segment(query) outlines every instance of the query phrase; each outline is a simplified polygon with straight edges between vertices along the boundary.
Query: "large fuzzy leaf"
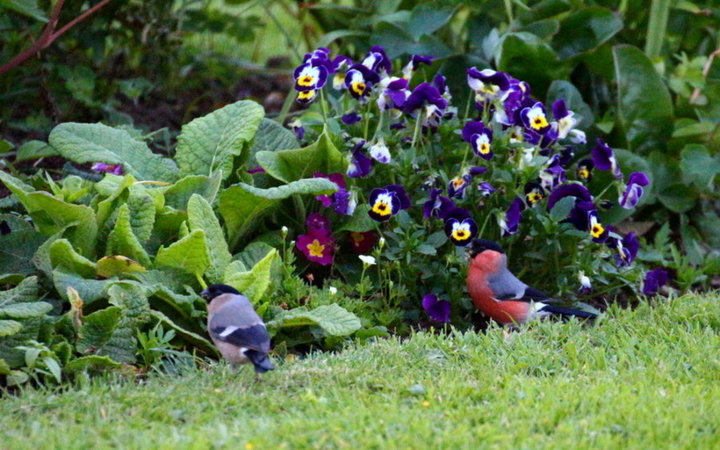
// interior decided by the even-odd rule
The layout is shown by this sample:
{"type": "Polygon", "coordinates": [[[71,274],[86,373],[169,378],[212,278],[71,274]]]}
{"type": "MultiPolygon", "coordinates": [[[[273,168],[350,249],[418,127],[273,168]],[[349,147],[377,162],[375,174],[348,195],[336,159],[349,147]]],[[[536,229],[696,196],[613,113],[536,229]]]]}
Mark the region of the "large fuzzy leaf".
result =
{"type": "Polygon", "coordinates": [[[108,238],[107,244],[106,255],[122,255],[134,260],[145,266],[150,266],[150,258],[134,233],[132,227],[130,220],[130,210],[128,205],[125,204],[120,207],[117,219],[114,227],[108,238]]]}
{"type": "Polygon", "coordinates": [[[135,180],[131,174],[121,178],[121,182],[116,185],[110,194],[104,199],[98,202],[96,209],[98,228],[102,228],[106,221],[110,216],[111,212],[121,203],[126,201],[128,193],[127,192],[134,182],[135,180]]]}
{"type": "Polygon", "coordinates": [[[250,147],[251,163],[256,163],[253,156],[260,151],[276,151],[280,150],[293,149],[298,147],[298,142],[293,132],[289,130],[274,120],[268,119],[263,119],[259,127],[251,148],[250,147]]]}
{"type": "Polygon", "coordinates": [[[48,318],[38,317],[25,320],[21,322],[22,326],[20,330],[4,337],[0,341],[0,359],[4,359],[11,368],[16,368],[25,365],[25,352],[16,348],[22,345],[26,345],[29,340],[36,340],[41,329],[47,322],[48,318]]]}
{"type": "Polygon", "coordinates": [[[59,266],[70,272],[75,273],[86,278],[93,278],[95,275],[95,263],[89,260],[76,252],[69,241],[65,239],[60,239],[53,242],[50,246],[50,259],[52,267],[55,268],[59,266]]]}
{"type": "Polygon", "coordinates": [[[252,229],[259,217],[268,212],[270,208],[276,205],[282,200],[296,194],[312,194],[317,195],[331,193],[337,190],[337,185],[327,179],[319,178],[313,178],[296,181],[282,186],[266,189],[260,189],[241,182],[228,188],[221,193],[219,201],[219,212],[223,217],[227,229],[230,248],[234,248],[239,238],[243,236],[252,229]]]}
{"type": "Polygon", "coordinates": [[[347,167],[347,161],[343,154],[334,145],[326,129],[313,144],[300,149],[276,151],[260,151],[255,155],[258,162],[266,171],[271,176],[282,181],[289,182],[312,177],[314,173],[333,173],[340,172],[344,173],[347,167]]]}
{"type": "Polygon", "coordinates": [[[81,277],[74,273],[69,272],[62,268],[57,268],[52,273],[52,280],[56,290],[61,296],[65,297],[69,286],[75,289],[86,304],[90,304],[97,300],[105,297],[105,291],[108,285],[117,281],[110,279],[106,280],[86,279],[81,277]]]}
{"type": "Polygon", "coordinates": [[[322,328],[327,335],[334,336],[345,336],[350,335],[362,327],[359,317],[336,304],[332,304],[318,307],[312,310],[302,307],[287,311],[282,312],[271,321],[267,323],[268,329],[274,333],[284,328],[304,326],[316,326],[322,328]]]}
{"type": "Polygon", "coordinates": [[[673,131],[673,120],[674,116],[671,96],[662,79],[655,69],[652,63],[642,51],[635,47],[628,45],[618,45],[613,48],[615,71],[618,88],[618,119],[625,132],[629,151],[649,152],[654,149],[665,149],[673,131]]]}
{"type": "Polygon", "coordinates": [[[98,276],[106,278],[122,276],[139,272],[144,272],[147,270],[136,261],[120,255],[113,255],[101,258],[95,265],[95,272],[98,276]]]}
{"type": "Polygon", "coordinates": [[[97,229],[96,219],[94,211],[89,206],[66,203],[46,192],[31,192],[28,186],[5,172],[0,171],[0,180],[12,191],[28,212],[41,233],[50,236],[74,224],[74,230],[69,233],[69,240],[85,255],[89,255],[94,251],[97,229]]]}
{"type": "Polygon", "coordinates": [[[248,143],[252,140],[264,115],[263,107],[253,101],[243,100],[226,106],[207,115],[196,119],[183,126],[179,136],[176,157],[181,175],[209,175],[214,171],[220,169],[223,173],[223,179],[229,175],[232,169],[234,157],[240,156],[248,143]]]}
{"type": "Polygon", "coordinates": [[[262,299],[270,284],[272,266],[278,260],[279,256],[277,250],[273,249],[263,258],[248,271],[241,270],[246,266],[239,261],[235,261],[229,265],[224,277],[223,283],[231,286],[241,292],[256,303],[262,299]]]}
{"type": "Polygon", "coordinates": [[[84,317],[82,326],[79,331],[78,339],[76,347],[80,353],[102,354],[104,346],[110,341],[122,318],[122,307],[112,306],[93,313],[84,317]]]}
{"type": "Polygon", "coordinates": [[[190,343],[208,354],[218,355],[217,349],[213,346],[211,342],[203,337],[178,325],[171,319],[160,311],[152,310],[150,314],[163,325],[176,331],[179,337],[190,343]]]}
{"type": "Polygon", "coordinates": [[[165,205],[180,210],[187,210],[187,205],[189,200],[193,195],[198,194],[204,197],[208,202],[213,203],[218,192],[222,181],[222,171],[219,170],[212,173],[209,177],[204,175],[191,175],[183,178],[173,185],[164,189],[165,205]]]}
{"type": "Polygon", "coordinates": [[[28,229],[14,230],[9,234],[5,235],[0,235],[0,274],[11,274],[28,275],[36,271],[32,260],[33,256],[47,238],[33,229],[28,227],[28,229]]]}
{"type": "Polygon", "coordinates": [[[43,316],[53,308],[49,303],[37,301],[38,291],[38,282],[37,277],[32,276],[24,279],[19,285],[12,289],[4,291],[0,291],[0,318],[11,319],[26,319],[43,316]]]}
{"type": "Polygon", "coordinates": [[[63,372],[72,373],[86,371],[102,371],[106,369],[115,369],[121,367],[121,363],[114,361],[109,356],[87,355],[72,360],[63,367],[63,372]]]}
{"type": "Polygon", "coordinates": [[[18,333],[23,327],[21,323],[17,321],[13,320],[0,320],[0,337],[4,337],[12,335],[18,333]]]}
{"type": "Polygon", "coordinates": [[[114,128],[101,124],[63,123],[53,129],[49,137],[49,142],[63,157],[79,163],[100,162],[112,164],[122,164],[126,173],[131,174],[139,180],[151,180],[171,182],[177,178],[177,170],[174,161],[153,153],[144,142],[134,139],[127,131],[114,128]]]}
{"type": "Polygon", "coordinates": [[[162,247],[158,250],[155,260],[155,266],[159,268],[166,267],[181,270],[194,275],[199,278],[205,271],[209,265],[209,260],[204,230],[195,230],[185,237],[166,248],[162,247]]]}
{"type": "Polygon", "coordinates": [[[221,282],[225,269],[232,259],[225,237],[219,222],[213,211],[212,207],[209,202],[199,195],[193,195],[188,203],[188,222],[190,230],[201,230],[205,232],[207,251],[210,263],[207,269],[206,274],[209,280],[214,283],[221,282]]]}

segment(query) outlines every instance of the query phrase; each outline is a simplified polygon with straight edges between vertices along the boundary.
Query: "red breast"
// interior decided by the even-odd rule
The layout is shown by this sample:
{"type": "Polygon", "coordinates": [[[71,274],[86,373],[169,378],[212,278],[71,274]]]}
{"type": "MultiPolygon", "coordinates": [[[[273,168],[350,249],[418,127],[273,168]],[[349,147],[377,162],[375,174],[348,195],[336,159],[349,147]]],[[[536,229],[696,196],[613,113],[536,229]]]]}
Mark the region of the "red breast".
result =
{"type": "Polygon", "coordinates": [[[492,250],[486,250],[472,258],[470,262],[467,279],[467,288],[475,306],[485,314],[494,320],[502,324],[517,323],[524,323],[528,318],[530,310],[530,304],[522,301],[498,301],[494,299],[494,295],[487,281],[487,274],[491,274],[500,269],[504,255],[492,250]]]}

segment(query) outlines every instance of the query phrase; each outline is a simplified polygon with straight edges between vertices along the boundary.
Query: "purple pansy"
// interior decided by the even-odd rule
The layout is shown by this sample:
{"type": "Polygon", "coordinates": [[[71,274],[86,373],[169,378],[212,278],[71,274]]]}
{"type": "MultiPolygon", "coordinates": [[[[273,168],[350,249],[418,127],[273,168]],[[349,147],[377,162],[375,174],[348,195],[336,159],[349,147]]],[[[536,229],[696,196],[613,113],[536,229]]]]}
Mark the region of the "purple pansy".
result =
{"type": "Polygon", "coordinates": [[[294,72],[295,84],[295,91],[307,91],[321,89],[327,81],[328,71],[326,67],[322,65],[315,65],[312,63],[306,63],[297,67],[294,72]]]}
{"type": "Polygon", "coordinates": [[[362,118],[359,114],[355,112],[352,112],[341,116],[341,121],[346,125],[351,125],[356,123],[362,120],[362,118]]]}
{"type": "Polygon", "coordinates": [[[360,64],[371,70],[379,75],[390,74],[392,67],[392,63],[381,46],[373,46],[368,54],[360,64]]]}
{"type": "Polygon", "coordinates": [[[646,273],[643,283],[642,292],[645,295],[653,295],[657,293],[660,288],[668,283],[669,279],[669,274],[667,270],[663,269],[655,269],[646,273]]]}
{"type": "Polygon", "coordinates": [[[566,181],[566,174],[565,170],[560,163],[560,156],[556,154],[548,160],[548,167],[540,172],[539,176],[541,184],[544,190],[550,192],[562,183],[566,181]]]}
{"type": "Polygon", "coordinates": [[[598,243],[603,243],[608,240],[610,231],[609,227],[605,227],[600,221],[598,213],[596,209],[592,209],[587,213],[588,223],[588,230],[592,238],[593,242],[598,243]]]}
{"type": "Polygon", "coordinates": [[[585,183],[591,182],[592,176],[592,171],[594,168],[594,164],[592,159],[584,159],[579,161],[577,165],[576,171],[576,175],[578,179],[585,183]]]}
{"type": "Polygon", "coordinates": [[[123,175],[124,171],[122,164],[110,164],[100,162],[92,164],[91,168],[92,171],[109,173],[116,175],[123,175]]]}
{"type": "Polygon", "coordinates": [[[421,64],[430,65],[432,64],[434,58],[429,56],[417,55],[412,55],[409,62],[407,64],[402,70],[403,78],[409,80],[412,76],[413,72],[415,72],[421,64]]]}
{"type": "Polygon", "coordinates": [[[455,207],[448,212],[444,220],[445,220],[444,229],[447,236],[456,246],[465,246],[478,234],[478,227],[476,223],[471,217],[469,213],[465,208],[455,207]]]}
{"type": "Polygon", "coordinates": [[[361,64],[355,64],[347,72],[345,76],[345,84],[351,95],[358,100],[365,101],[373,86],[375,84],[379,81],[379,77],[377,73],[369,69],[365,66],[361,64]]]}
{"type": "MultiPolygon", "coordinates": [[[[544,106],[541,102],[537,102],[533,105],[522,109],[520,113],[520,117],[525,128],[530,131],[535,135],[543,135],[549,131],[552,127],[547,119],[544,106]]],[[[528,135],[526,135],[526,140],[528,140],[528,135]]]]}
{"type": "Polygon", "coordinates": [[[553,114],[554,119],[558,122],[558,135],[560,139],[566,138],[571,131],[573,131],[578,122],[578,120],[574,118],[574,111],[568,110],[564,100],[560,99],[554,102],[552,106],[553,114]]]}
{"type": "Polygon", "coordinates": [[[545,198],[545,191],[540,183],[536,181],[532,181],[525,184],[524,188],[525,198],[526,204],[531,207],[537,205],[541,200],[545,198]]]}
{"type": "Polygon", "coordinates": [[[356,148],[351,154],[349,163],[346,175],[351,178],[361,178],[369,175],[372,169],[372,160],[365,155],[361,149],[362,145],[361,144],[360,148],[356,148]]]}
{"type": "Polygon", "coordinates": [[[432,189],[430,193],[430,199],[424,203],[423,208],[424,217],[426,218],[437,217],[444,220],[451,209],[452,210],[455,206],[453,201],[446,197],[440,195],[443,191],[439,189],[432,189]]]}
{"type": "Polygon", "coordinates": [[[475,98],[476,102],[482,102],[486,100],[492,100],[500,97],[510,86],[510,79],[507,74],[489,69],[479,70],[474,67],[467,69],[467,81],[469,86],[475,93],[475,98]]]}
{"type": "Polygon", "coordinates": [[[628,266],[633,262],[637,255],[640,245],[637,237],[634,232],[631,232],[621,239],[619,239],[612,237],[606,241],[606,245],[615,251],[615,258],[616,264],[620,267],[628,266]]]}
{"type": "Polygon", "coordinates": [[[305,129],[300,120],[301,119],[296,119],[289,123],[289,126],[294,133],[296,138],[298,141],[302,141],[304,139],[305,133],[305,129]]]}
{"type": "Polygon", "coordinates": [[[642,172],[633,172],[629,177],[625,190],[619,198],[619,205],[626,209],[632,209],[637,206],[638,202],[642,198],[644,191],[643,187],[649,185],[649,178],[642,172]]]}
{"type": "Polygon", "coordinates": [[[497,190],[488,182],[482,182],[478,184],[478,190],[482,196],[487,197],[489,196],[497,190]]]}
{"type": "Polygon", "coordinates": [[[383,138],[381,138],[369,148],[369,153],[372,158],[378,162],[383,164],[387,164],[391,162],[391,155],[387,146],[385,143],[383,138]]]}
{"type": "Polygon", "coordinates": [[[398,185],[389,185],[382,188],[377,188],[372,190],[369,198],[370,208],[368,213],[372,219],[382,222],[388,220],[392,216],[396,214],[402,209],[408,209],[411,205],[410,199],[402,186],[398,185]]]}
{"type": "Polygon", "coordinates": [[[357,202],[354,195],[349,191],[345,189],[340,189],[333,194],[333,200],[332,207],[335,212],[342,215],[352,215],[354,212],[357,205],[357,202]]]}
{"type": "Polygon", "coordinates": [[[549,212],[557,202],[563,198],[570,196],[575,197],[579,201],[592,201],[592,196],[587,188],[581,184],[577,183],[567,183],[557,187],[557,188],[552,191],[549,197],[547,208],[549,212]]]}
{"type": "Polygon", "coordinates": [[[592,151],[592,159],[595,166],[600,170],[610,170],[615,178],[622,179],[623,175],[615,156],[613,149],[608,146],[603,140],[598,138],[597,140],[597,144],[592,151]]]}
{"type": "Polygon", "coordinates": [[[464,198],[466,189],[472,181],[472,177],[469,173],[461,176],[456,177],[450,180],[447,186],[448,196],[451,198],[464,198]]]}
{"type": "Polygon", "coordinates": [[[498,223],[501,229],[501,235],[504,237],[517,233],[522,214],[525,208],[525,203],[521,197],[516,197],[512,202],[510,206],[504,215],[498,219],[498,223]]]}
{"type": "Polygon", "coordinates": [[[434,105],[437,109],[442,110],[447,109],[447,102],[436,87],[430,83],[424,82],[415,87],[403,106],[403,111],[410,114],[416,110],[422,108],[425,104],[434,105]]]}
{"type": "Polygon", "coordinates": [[[401,109],[411,92],[408,89],[408,82],[405,78],[387,77],[380,81],[381,92],[377,100],[377,104],[380,110],[383,111],[394,108],[401,109]]]}
{"type": "Polygon", "coordinates": [[[468,122],[463,128],[462,132],[463,138],[466,142],[470,143],[474,153],[484,159],[489,161],[493,156],[492,147],[493,131],[484,126],[483,122],[479,121],[475,121],[473,122],[468,122]]]}
{"type": "Polygon", "coordinates": [[[450,321],[451,303],[446,300],[438,300],[437,294],[426,294],[422,300],[422,304],[423,308],[430,318],[435,321],[446,323],[450,321]]]}
{"type": "Polygon", "coordinates": [[[559,156],[559,162],[562,167],[567,167],[573,159],[575,155],[574,146],[566,146],[560,151],[559,156]]]}

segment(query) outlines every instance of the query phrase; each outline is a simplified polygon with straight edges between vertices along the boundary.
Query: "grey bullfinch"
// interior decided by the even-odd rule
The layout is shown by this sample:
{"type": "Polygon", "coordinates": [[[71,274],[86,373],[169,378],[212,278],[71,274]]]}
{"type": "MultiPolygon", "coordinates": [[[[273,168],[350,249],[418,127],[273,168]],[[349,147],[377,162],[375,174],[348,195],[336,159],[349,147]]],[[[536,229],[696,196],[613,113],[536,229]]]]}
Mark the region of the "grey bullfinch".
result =
{"type": "Polygon", "coordinates": [[[470,248],[470,259],[467,278],[467,288],[474,304],[480,311],[501,324],[523,324],[535,318],[550,315],[557,315],[565,318],[574,316],[579,318],[588,319],[595,318],[597,314],[556,305],[550,304],[559,302],[540,291],[524,283],[509,271],[507,267],[507,257],[500,245],[493,241],[482,239],[475,239],[470,248]]]}
{"type": "Polygon", "coordinates": [[[268,356],[270,349],[270,339],[264,323],[255,311],[248,298],[243,295],[231,286],[220,284],[214,284],[207,287],[200,295],[208,302],[208,331],[212,340],[222,355],[231,365],[236,366],[240,364],[252,363],[256,373],[263,373],[275,368],[268,356]]]}

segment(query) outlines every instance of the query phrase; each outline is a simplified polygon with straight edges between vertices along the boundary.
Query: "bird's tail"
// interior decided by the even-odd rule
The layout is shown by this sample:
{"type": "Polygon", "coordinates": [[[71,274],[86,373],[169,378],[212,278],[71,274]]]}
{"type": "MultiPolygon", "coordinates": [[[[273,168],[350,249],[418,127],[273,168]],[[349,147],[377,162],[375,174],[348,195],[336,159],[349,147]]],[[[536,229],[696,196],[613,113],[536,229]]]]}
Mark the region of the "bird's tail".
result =
{"type": "Polygon", "coordinates": [[[249,350],[245,352],[246,357],[251,361],[254,367],[256,373],[264,373],[271,370],[275,370],[275,367],[266,353],[259,352],[254,350],[249,350]]]}
{"type": "Polygon", "coordinates": [[[555,305],[545,305],[540,309],[540,313],[541,312],[558,315],[565,319],[572,317],[577,317],[581,319],[593,319],[597,317],[597,314],[592,312],[579,310],[555,305]]]}

